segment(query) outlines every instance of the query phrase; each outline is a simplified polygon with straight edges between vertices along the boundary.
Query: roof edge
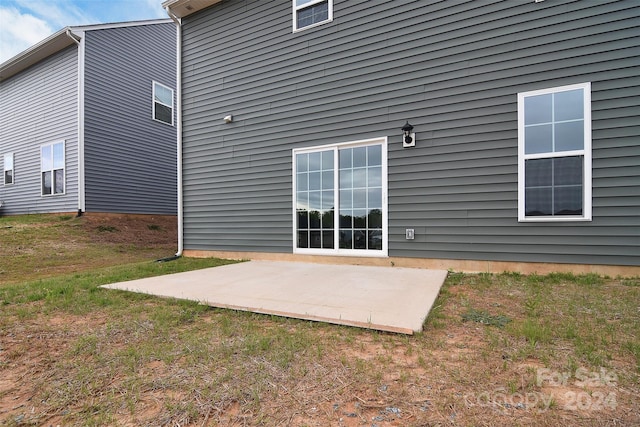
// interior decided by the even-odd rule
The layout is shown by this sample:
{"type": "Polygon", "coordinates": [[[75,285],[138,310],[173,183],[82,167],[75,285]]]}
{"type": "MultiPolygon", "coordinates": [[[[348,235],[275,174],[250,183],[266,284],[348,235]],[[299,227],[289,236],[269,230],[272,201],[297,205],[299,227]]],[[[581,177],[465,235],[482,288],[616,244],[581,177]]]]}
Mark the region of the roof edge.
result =
{"type": "Polygon", "coordinates": [[[172,19],[167,18],[150,20],[134,21],[115,23],[99,24],[76,26],[67,26],[41,41],[0,64],[0,82],[1,82],[19,73],[29,67],[54,54],[70,46],[78,41],[75,37],[71,38],[70,34],[77,37],[78,35],[73,33],[107,29],[160,24],[172,23],[172,19]]]}

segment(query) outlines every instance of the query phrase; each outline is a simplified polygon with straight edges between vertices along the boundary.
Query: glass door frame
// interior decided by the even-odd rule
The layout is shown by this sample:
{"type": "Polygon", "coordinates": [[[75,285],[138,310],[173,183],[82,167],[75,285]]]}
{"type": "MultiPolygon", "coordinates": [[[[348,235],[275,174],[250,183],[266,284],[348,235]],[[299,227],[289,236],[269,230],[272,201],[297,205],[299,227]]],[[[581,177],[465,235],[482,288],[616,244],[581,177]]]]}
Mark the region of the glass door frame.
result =
{"type": "Polygon", "coordinates": [[[387,198],[388,186],[388,174],[387,137],[369,139],[310,147],[292,149],[292,241],[293,253],[297,254],[372,257],[388,257],[388,202],[387,198]],[[382,222],[382,249],[347,249],[339,247],[340,219],[340,184],[339,153],[341,149],[372,146],[381,145],[381,176],[382,222]],[[333,188],[334,196],[334,210],[333,231],[334,235],[333,248],[298,248],[298,237],[297,182],[297,154],[324,152],[333,150],[334,172],[333,188]]]}

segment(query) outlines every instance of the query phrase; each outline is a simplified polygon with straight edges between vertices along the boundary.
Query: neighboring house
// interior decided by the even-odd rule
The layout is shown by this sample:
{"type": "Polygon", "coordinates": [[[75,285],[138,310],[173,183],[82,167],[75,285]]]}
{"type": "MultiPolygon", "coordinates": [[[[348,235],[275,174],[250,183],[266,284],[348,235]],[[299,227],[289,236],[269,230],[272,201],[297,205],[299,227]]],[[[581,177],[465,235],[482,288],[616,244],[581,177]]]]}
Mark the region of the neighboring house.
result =
{"type": "Polygon", "coordinates": [[[4,173],[0,185],[1,215],[58,212],[107,212],[175,215],[177,211],[175,94],[176,80],[176,25],[169,19],[84,26],[64,28],[43,41],[0,65],[0,156],[3,160],[4,173]]]}
{"type": "Polygon", "coordinates": [[[206,0],[167,0],[163,5],[181,27],[181,147],[182,247],[186,255],[327,261],[342,262],[433,267],[485,271],[590,271],[612,274],[640,274],[640,4],[636,1],[500,1],[206,0]],[[406,142],[401,128],[411,124],[406,142]]]}

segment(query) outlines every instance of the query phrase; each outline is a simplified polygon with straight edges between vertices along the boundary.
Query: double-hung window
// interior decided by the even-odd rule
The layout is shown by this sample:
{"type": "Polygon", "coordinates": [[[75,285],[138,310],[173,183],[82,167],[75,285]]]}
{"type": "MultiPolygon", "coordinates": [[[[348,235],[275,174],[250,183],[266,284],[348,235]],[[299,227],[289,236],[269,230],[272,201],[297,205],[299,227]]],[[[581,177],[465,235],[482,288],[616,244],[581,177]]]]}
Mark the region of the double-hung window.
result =
{"type": "Polygon", "coordinates": [[[518,168],[519,188],[519,221],[570,221],[591,220],[591,96],[590,83],[579,84],[522,93],[518,94],[518,136],[519,158],[518,168]]]}
{"type": "Polygon", "coordinates": [[[173,89],[156,82],[153,82],[153,119],[173,126],[173,89]]]}
{"type": "Polygon", "coordinates": [[[333,0],[293,0],[293,28],[294,32],[303,29],[323,24],[324,23],[332,21],[333,17],[333,0]]]}
{"type": "Polygon", "coordinates": [[[65,190],[65,141],[62,141],[51,144],[41,146],[41,187],[43,196],[48,195],[64,194],[65,190]]]}
{"type": "Polygon", "coordinates": [[[365,256],[387,256],[387,208],[386,204],[387,178],[386,137],[358,142],[305,149],[297,149],[293,151],[294,213],[294,253],[337,254],[365,256]]]}
{"type": "Polygon", "coordinates": [[[4,185],[14,184],[14,157],[13,153],[9,153],[4,155],[4,185]]]}

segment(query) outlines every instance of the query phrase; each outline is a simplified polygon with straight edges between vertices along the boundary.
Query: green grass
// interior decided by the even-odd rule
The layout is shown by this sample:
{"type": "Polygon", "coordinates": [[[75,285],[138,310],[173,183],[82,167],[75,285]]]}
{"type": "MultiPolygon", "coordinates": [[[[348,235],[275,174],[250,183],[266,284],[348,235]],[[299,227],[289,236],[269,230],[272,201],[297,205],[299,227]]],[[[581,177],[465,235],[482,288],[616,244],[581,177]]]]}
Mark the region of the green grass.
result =
{"type": "MultiPolygon", "coordinates": [[[[84,264],[75,271],[4,282],[0,288],[0,424],[9,426],[42,425],[96,426],[141,425],[342,425],[353,418],[355,425],[520,425],[553,426],[570,422],[576,425],[633,425],[640,388],[640,338],[638,334],[640,290],[637,278],[613,279],[590,275],[465,274],[451,271],[420,333],[407,336],[208,307],[197,303],[100,288],[104,284],[222,265],[230,261],[181,258],[171,262],[127,261],[132,252],[146,252],[133,244],[122,246],[118,265],[84,264]],[[544,395],[550,405],[519,409],[468,404],[469,398],[521,395],[550,392],[536,383],[540,368],[570,375],[565,391],[614,394],[619,408],[611,411],[567,411],[563,393],[544,395]],[[604,369],[618,377],[616,386],[575,388],[577,370],[596,373],[604,369]],[[386,408],[398,408],[400,417],[392,419],[386,408]]],[[[109,258],[117,261],[117,249],[94,247],[77,217],[31,216],[18,219],[0,218],[0,226],[9,225],[1,251],[17,252],[33,243],[33,252],[19,261],[2,259],[2,267],[11,265],[13,277],[29,277],[29,271],[40,263],[28,257],[45,258],[52,239],[74,239],[85,242],[67,253],[68,260],[109,258]]]]}

